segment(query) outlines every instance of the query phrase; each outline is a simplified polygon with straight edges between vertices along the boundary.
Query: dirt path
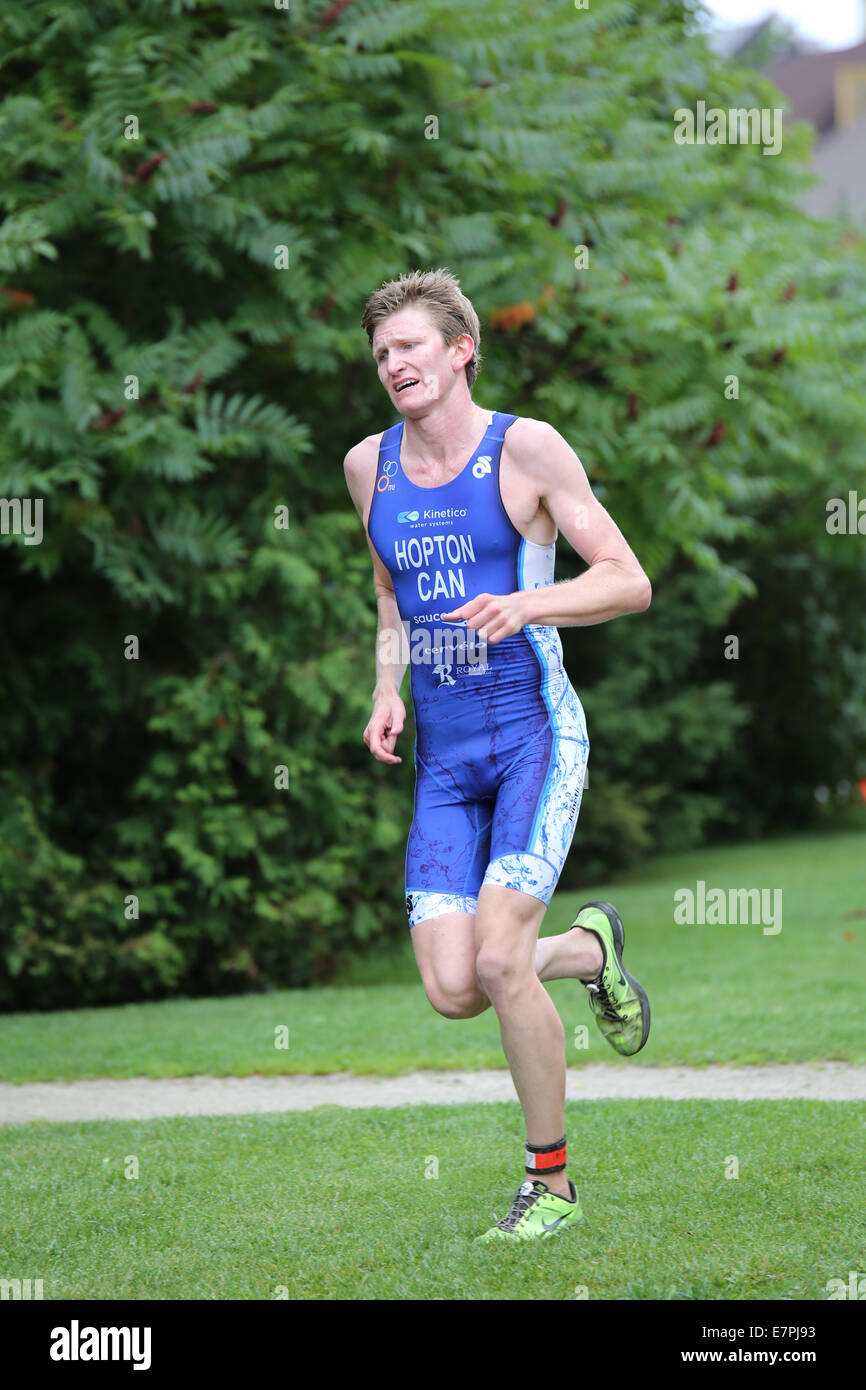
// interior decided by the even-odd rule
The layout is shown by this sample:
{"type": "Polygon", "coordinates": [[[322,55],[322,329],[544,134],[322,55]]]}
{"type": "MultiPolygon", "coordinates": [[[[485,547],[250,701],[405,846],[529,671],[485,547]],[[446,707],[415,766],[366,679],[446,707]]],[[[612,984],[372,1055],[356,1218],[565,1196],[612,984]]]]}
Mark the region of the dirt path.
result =
{"type": "MultiPolygon", "coordinates": [[[[19,1124],[34,1120],[65,1121],[154,1118],[183,1115],[235,1114],[305,1110],[328,1104],[350,1107],[393,1106],[424,1103],[444,1104],[517,1100],[513,1084],[505,1069],[468,1072],[424,1071],[393,1077],[357,1076],[350,1074],[224,1077],[202,1075],[171,1079],[87,1080],[64,1083],[0,1084],[0,1123],[19,1124]]],[[[866,1067],[840,1062],[739,1067],[715,1066],[699,1068],[614,1064],[589,1065],[568,1072],[567,1099],[651,1098],[736,1100],[767,1099],[866,1100],[866,1067]]]]}

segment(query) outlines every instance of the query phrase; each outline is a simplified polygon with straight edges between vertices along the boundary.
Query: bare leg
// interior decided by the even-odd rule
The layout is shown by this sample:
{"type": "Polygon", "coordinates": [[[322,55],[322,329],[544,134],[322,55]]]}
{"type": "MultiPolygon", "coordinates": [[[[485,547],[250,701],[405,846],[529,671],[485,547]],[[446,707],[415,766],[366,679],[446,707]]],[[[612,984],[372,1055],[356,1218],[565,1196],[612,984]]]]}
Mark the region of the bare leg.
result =
{"type": "MultiPolygon", "coordinates": [[[[564,1032],[557,1010],[535,971],[535,947],[546,904],[529,895],[496,885],[484,884],[479,892],[476,917],[477,967],[479,983],[491,1001],[498,1016],[503,1047],[524,1114],[527,1141],[543,1146],[557,1141],[564,1132],[565,1083],[566,1079],[564,1032]]],[[[548,1174],[544,1179],[551,1191],[565,1197],[571,1197],[565,1172],[548,1174]]]]}
{"type": "Polygon", "coordinates": [[[555,936],[539,939],[536,944],[534,962],[536,972],[540,981],[568,978],[587,980],[595,979],[603,966],[603,954],[601,946],[595,934],[578,926],[555,936]]]}
{"type": "MultiPolygon", "coordinates": [[[[490,1007],[490,1000],[477,978],[474,914],[454,913],[427,920],[412,930],[412,943],[428,999],[434,1008],[445,1017],[456,1019],[476,1016],[490,1007]]],[[[539,981],[565,978],[594,979],[603,965],[601,948],[596,935],[576,927],[555,936],[536,941],[534,951],[534,968],[539,981]]]]}

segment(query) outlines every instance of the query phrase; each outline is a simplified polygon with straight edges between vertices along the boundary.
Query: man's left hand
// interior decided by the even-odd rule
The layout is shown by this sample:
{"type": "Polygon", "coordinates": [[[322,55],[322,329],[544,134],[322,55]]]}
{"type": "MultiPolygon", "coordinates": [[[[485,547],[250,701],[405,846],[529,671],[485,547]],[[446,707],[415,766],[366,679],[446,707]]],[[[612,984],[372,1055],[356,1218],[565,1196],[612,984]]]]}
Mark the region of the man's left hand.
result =
{"type": "Polygon", "coordinates": [[[505,595],[494,595],[483,593],[454,611],[440,615],[444,621],[465,620],[467,627],[479,631],[479,636],[492,645],[520,630],[527,623],[526,594],[523,590],[505,595]]]}

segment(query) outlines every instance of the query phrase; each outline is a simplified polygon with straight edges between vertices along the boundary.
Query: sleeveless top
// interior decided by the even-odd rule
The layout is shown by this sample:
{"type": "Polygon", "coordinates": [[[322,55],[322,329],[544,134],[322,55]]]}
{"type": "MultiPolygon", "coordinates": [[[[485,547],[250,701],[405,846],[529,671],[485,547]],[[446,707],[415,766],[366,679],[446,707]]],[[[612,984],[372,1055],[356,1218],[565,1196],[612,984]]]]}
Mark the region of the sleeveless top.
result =
{"type": "Polygon", "coordinates": [[[419,756],[453,743],[466,756],[483,758],[505,741],[511,748],[551,719],[568,685],[557,627],[533,624],[496,643],[485,645],[463,620],[448,621],[442,618],[482,593],[498,595],[550,585],[554,580],[555,542],[543,547],[522,537],[507,515],[499,489],[500,458],[505,432],[518,416],[497,411],[475,451],[457,477],[438,487],[424,488],[408,480],[400,463],[404,421],[395,422],[382,436],[368,528],[373,547],[390,574],[405,635],[397,634],[409,663],[419,756]]]}

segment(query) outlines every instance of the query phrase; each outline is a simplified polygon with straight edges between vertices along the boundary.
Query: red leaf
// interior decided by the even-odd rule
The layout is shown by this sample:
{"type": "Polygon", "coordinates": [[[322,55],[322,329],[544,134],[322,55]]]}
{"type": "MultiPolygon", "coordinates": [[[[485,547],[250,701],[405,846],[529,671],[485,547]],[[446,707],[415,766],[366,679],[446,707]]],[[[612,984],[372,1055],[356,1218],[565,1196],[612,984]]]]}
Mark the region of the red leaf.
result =
{"type": "Polygon", "coordinates": [[[93,430],[107,431],[112,429],[127,412],[124,407],[115,411],[107,411],[89,423],[89,428],[93,430]]]}
{"type": "Polygon", "coordinates": [[[555,227],[560,225],[568,208],[568,202],[564,197],[560,196],[555,211],[546,218],[550,224],[555,227]]]}
{"type": "Polygon", "coordinates": [[[314,317],[322,319],[327,319],[330,315],[334,302],[334,295],[332,291],[329,291],[321,305],[311,311],[314,317]]]}
{"type": "Polygon", "coordinates": [[[351,4],[353,0],[334,0],[334,3],[319,17],[318,22],[319,26],[329,25],[335,22],[339,17],[343,10],[351,4]]]}
{"type": "Polygon", "coordinates": [[[136,181],[144,183],[148,181],[153,173],[163,160],[167,157],[165,153],[158,153],[147,159],[137,166],[133,173],[133,177],[136,181]]]}
{"type": "Polygon", "coordinates": [[[10,305],[21,306],[33,306],[36,302],[35,295],[28,291],[5,286],[0,286],[0,290],[6,297],[10,305]]]}
{"type": "Polygon", "coordinates": [[[491,315],[491,328],[495,331],[509,331],[523,326],[533,320],[535,316],[535,308],[530,302],[525,300],[518,304],[506,306],[491,315]]]}
{"type": "Polygon", "coordinates": [[[193,395],[200,389],[204,382],[203,372],[199,370],[191,383],[181,388],[181,394],[193,395]]]}

